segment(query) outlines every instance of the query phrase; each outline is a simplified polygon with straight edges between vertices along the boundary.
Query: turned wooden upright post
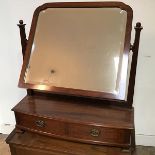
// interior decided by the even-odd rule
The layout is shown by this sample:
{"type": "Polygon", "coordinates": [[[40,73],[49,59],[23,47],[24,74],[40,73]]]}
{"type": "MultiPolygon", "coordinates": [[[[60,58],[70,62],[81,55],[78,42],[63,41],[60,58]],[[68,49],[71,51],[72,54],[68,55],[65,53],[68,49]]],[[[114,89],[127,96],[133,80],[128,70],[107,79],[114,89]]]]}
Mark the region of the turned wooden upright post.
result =
{"type": "MultiPolygon", "coordinates": [[[[132,56],[132,60],[130,72],[129,84],[128,91],[127,101],[130,106],[131,107],[132,107],[133,99],[134,92],[135,80],[136,74],[137,62],[138,56],[139,46],[140,38],[141,30],[144,28],[140,25],[142,24],[138,22],[137,24],[136,22],[135,31],[135,38],[134,43],[135,44],[131,45],[131,49],[133,53],[132,56]]],[[[135,149],[136,144],[135,143],[135,127],[132,131],[131,136],[131,148],[133,152],[135,149]]]]}
{"type": "Polygon", "coordinates": [[[137,63],[138,54],[139,48],[140,36],[141,30],[144,28],[140,25],[142,24],[138,22],[137,24],[136,22],[135,31],[135,38],[134,43],[135,44],[131,45],[131,49],[133,53],[132,56],[132,60],[130,72],[129,84],[128,91],[127,101],[130,106],[132,107],[133,99],[134,92],[135,80],[136,73],[137,63]]]}
{"type": "Polygon", "coordinates": [[[18,25],[19,27],[20,32],[21,42],[22,49],[23,59],[24,59],[26,49],[27,43],[26,35],[25,30],[25,25],[27,24],[23,24],[23,20],[20,20],[18,25]]]}
{"type": "MultiPolygon", "coordinates": [[[[26,48],[27,46],[27,42],[25,30],[25,25],[27,25],[23,23],[23,20],[20,20],[18,25],[20,32],[21,42],[22,50],[23,60],[24,60],[26,48]]],[[[28,95],[32,95],[33,94],[33,90],[29,89],[27,89],[27,93],[28,95]]]]}

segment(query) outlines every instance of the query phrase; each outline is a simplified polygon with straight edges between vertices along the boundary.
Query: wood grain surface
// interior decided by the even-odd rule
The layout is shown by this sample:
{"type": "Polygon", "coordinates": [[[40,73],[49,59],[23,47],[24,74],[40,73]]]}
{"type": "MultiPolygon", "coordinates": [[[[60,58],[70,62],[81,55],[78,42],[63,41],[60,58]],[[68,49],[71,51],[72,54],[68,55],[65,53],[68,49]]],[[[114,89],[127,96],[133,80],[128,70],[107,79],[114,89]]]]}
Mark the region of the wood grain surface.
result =
{"type": "MultiPolygon", "coordinates": [[[[97,151],[98,154],[97,155],[100,155],[100,154],[104,155],[105,150],[106,152],[107,147],[103,148],[99,146],[85,144],[83,145],[77,143],[73,143],[75,145],[70,146],[72,143],[70,142],[68,142],[64,143],[64,141],[60,141],[56,139],[49,139],[51,140],[47,142],[47,141],[46,137],[41,139],[39,138],[40,136],[38,134],[37,139],[38,147],[42,148],[42,150],[46,149],[50,147],[50,143],[54,143],[53,148],[58,149],[58,148],[63,150],[64,149],[68,149],[72,150],[75,149],[75,146],[79,146],[77,148],[81,153],[80,155],[89,155],[87,154],[90,153],[87,151],[91,151],[91,154],[89,154],[90,155],[96,155],[95,153],[97,151]],[[62,145],[63,147],[60,146],[62,145]]],[[[155,155],[155,147],[138,146],[136,148],[136,152],[132,155],[155,155]]],[[[5,143],[5,141],[6,135],[0,135],[0,155],[11,155],[11,154],[9,150],[9,145],[5,143]]],[[[35,144],[34,136],[35,138],[35,136],[31,134],[31,136],[23,139],[25,141],[24,145],[33,145],[35,144]],[[31,138],[31,141],[30,140],[29,142],[29,138],[31,138]],[[31,144],[29,143],[31,142],[31,144]]],[[[21,137],[17,136],[15,140],[19,139],[21,137]]],[[[58,153],[54,155],[61,155],[63,154],[58,153]]],[[[125,155],[129,155],[126,153],[122,154],[125,155]]],[[[62,155],[66,155],[68,154],[64,154],[62,155]]],[[[115,155],[117,154],[113,154],[111,155],[115,155]]],[[[17,141],[16,142],[17,144],[17,141]]],[[[19,141],[18,142],[19,144],[19,141]]],[[[26,153],[26,150],[25,151],[26,153]]]]}
{"type": "Polygon", "coordinates": [[[54,137],[58,137],[63,139],[75,141],[95,144],[99,144],[113,146],[126,147],[130,147],[130,140],[131,134],[134,128],[134,123],[133,116],[134,110],[132,109],[123,108],[110,106],[101,105],[83,100],[79,100],[54,97],[34,96],[26,96],[17,106],[12,109],[15,113],[16,121],[16,127],[26,130],[54,137]],[[93,130],[97,131],[99,135],[92,135],[93,130]],[[39,121],[42,124],[38,124],[39,121]]]}

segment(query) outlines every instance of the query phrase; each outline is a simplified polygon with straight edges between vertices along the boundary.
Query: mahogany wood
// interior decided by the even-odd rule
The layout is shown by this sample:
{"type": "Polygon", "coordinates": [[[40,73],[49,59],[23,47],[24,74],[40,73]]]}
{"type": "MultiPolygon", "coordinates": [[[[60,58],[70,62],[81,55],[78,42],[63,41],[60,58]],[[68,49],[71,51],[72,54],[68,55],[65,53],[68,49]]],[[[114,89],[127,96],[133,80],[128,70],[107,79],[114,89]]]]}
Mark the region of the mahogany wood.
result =
{"type": "MultiPolygon", "coordinates": [[[[19,26],[20,34],[21,41],[22,51],[23,59],[24,61],[25,53],[26,49],[28,40],[27,41],[25,30],[25,25],[27,25],[23,23],[23,20],[20,20],[18,26],[19,26]]],[[[27,89],[27,93],[28,95],[32,95],[33,94],[33,90],[31,89],[27,89]]]]}
{"type": "Polygon", "coordinates": [[[25,54],[27,43],[26,35],[25,30],[25,25],[27,25],[23,23],[23,20],[20,20],[18,25],[19,27],[20,32],[21,42],[22,50],[23,58],[24,60],[25,54]]]}
{"type": "MultiPolygon", "coordinates": [[[[16,129],[7,139],[7,143],[9,143],[12,155],[89,155],[131,155],[131,152],[122,152],[122,148],[130,148],[134,149],[135,145],[134,111],[132,107],[137,61],[140,37],[140,33],[142,29],[141,24],[137,22],[135,29],[136,30],[134,43],[131,49],[133,52],[128,91],[127,101],[118,100],[114,96],[110,96],[109,100],[105,99],[99,92],[92,93],[88,92],[83,92],[79,90],[74,94],[72,89],[65,89],[61,88],[57,90],[52,88],[53,94],[47,91],[41,92],[37,90],[33,90],[33,93],[29,93],[18,105],[13,108],[16,118],[17,126],[16,124],[16,129]],[[93,98],[88,98],[83,96],[92,96],[93,98]],[[120,106],[125,106],[128,108],[118,107],[120,106]],[[60,139],[52,138],[56,137],[60,139]],[[85,144],[87,143],[93,143],[91,144],[85,144]]],[[[29,42],[33,41],[35,26],[37,22],[38,15],[41,10],[46,8],[50,5],[53,7],[74,7],[89,7],[101,7],[103,4],[98,2],[88,3],[79,2],[79,3],[68,3],[60,3],[46,4],[40,7],[35,11],[29,38],[29,42]]],[[[21,20],[19,25],[23,57],[25,56],[23,66],[26,67],[26,63],[28,62],[29,56],[28,49],[29,51],[31,47],[30,43],[27,47],[27,41],[25,31],[25,25],[21,20]],[[27,48],[26,55],[25,55],[25,51],[27,48]]],[[[104,7],[114,6],[112,7],[118,6],[130,12],[128,18],[131,20],[126,24],[129,30],[126,35],[126,40],[130,40],[131,27],[130,23],[132,20],[132,12],[130,8],[122,3],[110,2],[105,2],[104,7]]],[[[125,51],[127,54],[130,45],[126,43],[125,47],[125,51]]],[[[34,88],[30,86],[29,88],[34,88]]],[[[22,72],[23,76],[24,72],[22,72]]]]}
{"type": "Polygon", "coordinates": [[[134,89],[135,83],[136,70],[137,66],[138,53],[139,49],[140,36],[141,30],[144,28],[140,25],[142,24],[138,22],[135,27],[135,38],[133,46],[131,46],[131,50],[133,51],[132,60],[130,75],[129,81],[128,92],[127,101],[130,106],[132,106],[133,102],[134,89]]]}
{"type": "Polygon", "coordinates": [[[50,136],[73,140],[74,141],[78,141],[90,143],[104,144],[113,146],[130,147],[131,143],[130,139],[133,128],[134,130],[133,117],[133,109],[127,109],[109,106],[97,105],[96,104],[84,101],[79,101],[67,99],[57,98],[56,97],[26,96],[18,105],[13,108],[14,113],[15,112],[17,127],[26,130],[28,130],[42,134],[45,134],[50,136]],[[97,130],[98,134],[97,136],[92,136],[90,132],[94,129],[97,130]],[[35,124],[38,120],[41,124],[35,124]]]}
{"type": "Polygon", "coordinates": [[[20,133],[16,133],[14,130],[14,133],[6,139],[7,142],[10,146],[12,155],[58,155],[131,155],[131,151],[125,152],[120,148],[103,146],[78,143],[62,140],[57,139],[48,137],[47,136],[43,136],[29,132],[20,133]]]}

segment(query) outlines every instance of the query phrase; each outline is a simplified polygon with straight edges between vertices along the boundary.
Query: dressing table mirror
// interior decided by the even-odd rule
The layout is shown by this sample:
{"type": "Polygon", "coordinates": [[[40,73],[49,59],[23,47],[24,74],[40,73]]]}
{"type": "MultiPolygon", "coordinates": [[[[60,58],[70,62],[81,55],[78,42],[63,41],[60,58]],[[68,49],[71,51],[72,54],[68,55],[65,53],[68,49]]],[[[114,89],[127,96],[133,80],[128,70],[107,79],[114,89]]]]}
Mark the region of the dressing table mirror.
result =
{"type": "Polygon", "coordinates": [[[63,94],[75,95],[98,98],[111,99],[116,99],[126,101],[126,96],[128,92],[128,78],[130,47],[130,39],[132,24],[132,9],[128,6],[121,3],[76,3],[78,4],[68,3],[61,4],[55,3],[57,4],[47,4],[39,8],[35,12],[34,17],[32,22],[31,31],[26,53],[26,56],[19,83],[20,88],[21,87],[39,90],[63,94]]]}
{"type": "MultiPolygon", "coordinates": [[[[47,3],[37,8],[34,13],[28,41],[26,38],[25,29],[25,25],[21,20],[19,25],[21,38],[22,50],[24,59],[21,73],[19,81],[19,87],[27,89],[28,93],[26,97],[17,105],[13,109],[16,119],[16,132],[14,132],[14,138],[17,131],[21,133],[30,132],[37,134],[81,143],[85,143],[113,147],[129,149],[133,150],[135,146],[134,131],[134,110],[132,106],[134,91],[135,80],[138,52],[141,28],[141,23],[137,23],[135,27],[136,32],[134,44],[130,45],[131,37],[133,11],[131,7],[121,2],[63,2],[59,3],[47,3]]],[[[116,152],[115,148],[110,148],[116,152]]],[[[113,155],[108,153],[104,155],[113,155]]],[[[7,141],[10,145],[10,140],[7,141]]]]}

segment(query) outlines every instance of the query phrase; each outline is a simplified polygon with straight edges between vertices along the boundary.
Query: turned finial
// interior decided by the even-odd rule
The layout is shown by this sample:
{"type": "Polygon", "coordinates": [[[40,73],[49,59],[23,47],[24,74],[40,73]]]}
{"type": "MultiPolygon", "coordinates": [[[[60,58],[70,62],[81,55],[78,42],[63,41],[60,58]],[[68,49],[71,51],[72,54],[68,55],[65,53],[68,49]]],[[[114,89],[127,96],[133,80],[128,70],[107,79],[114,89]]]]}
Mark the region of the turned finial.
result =
{"type": "Polygon", "coordinates": [[[141,23],[139,22],[137,22],[136,25],[136,27],[141,27],[141,23]]]}
{"type": "Polygon", "coordinates": [[[19,20],[19,24],[23,25],[23,20],[19,20]]]}
{"type": "Polygon", "coordinates": [[[22,24],[23,24],[23,20],[19,20],[19,23],[22,24]]]}
{"type": "Polygon", "coordinates": [[[137,22],[135,28],[138,29],[142,30],[144,28],[142,27],[140,22],[137,22]]]}

